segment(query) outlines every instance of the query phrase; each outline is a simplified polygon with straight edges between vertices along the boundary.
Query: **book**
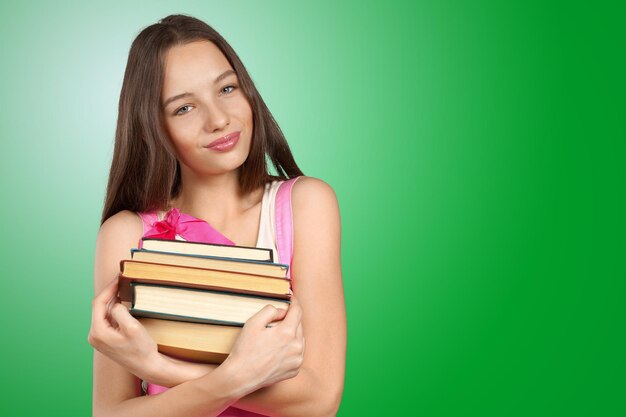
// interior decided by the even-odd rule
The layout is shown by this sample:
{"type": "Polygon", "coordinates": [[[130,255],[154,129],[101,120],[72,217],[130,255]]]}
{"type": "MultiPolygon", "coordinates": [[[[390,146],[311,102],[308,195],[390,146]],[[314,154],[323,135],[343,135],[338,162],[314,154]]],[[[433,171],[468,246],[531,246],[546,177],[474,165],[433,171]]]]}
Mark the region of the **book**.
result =
{"type": "Polygon", "coordinates": [[[142,248],[148,250],[175,253],[180,253],[227,258],[233,258],[256,261],[269,262],[273,262],[273,254],[271,249],[263,248],[214,244],[197,242],[150,238],[143,238],[142,248]]]}
{"type": "Polygon", "coordinates": [[[137,318],[157,344],[159,352],[180,359],[197,362],[220,364],[226,359],[241,331],[241,327],[216,325],[143,318],[137,318]]]}
{"type": "Polygon", "coordinates": [[[120,261],[119,284],[119,295],[122,301],[142,324],[157,344],[162,353],[185,360],[219,364],[227,357],[245,322],[269,303],[279,308],[288,308],[291,295],[290,281],[287,277],[288,265],[273,263],[272,249],[212,244],[187,241],[145,238],[141,249],[131,249],[131,258],[120,261]],[[224,298],[210,298],[219,295],[224,298]]]}
{"type": "Polygon", "coordinates": [[[289,266],[285,264],[272,263],[257,261],[216,257],[210,256],[165,252],[142,249],[131,249],[131,259],[140,261],[172,265],[184,266],[218,270],[230,272],[235,272],[275,277],[276,278],[286,278],[289,266]]]}
{"type": "Polygon", "coordinates": [[[131,301],[131,283],[138,282],[194,288],[209,289],[264,296],[283,299],[290,299],[290,280],[285,278],[278,278],[192,267],[177,266],[130,260],[122,260],[120,264],[119,285],[119,296],[124,301],[131,301]]]}
{"type": "Polygon", "coordinates": [[[136,317],[145,317],[202,323],[219,324],[242,327],[248,319],[269,304],[277,308],[288,309],[290,301],[250,295],[246,295],[217,291],[199,289],[137,283],[132,283],[132,299],[130,313],[136,317]]]}

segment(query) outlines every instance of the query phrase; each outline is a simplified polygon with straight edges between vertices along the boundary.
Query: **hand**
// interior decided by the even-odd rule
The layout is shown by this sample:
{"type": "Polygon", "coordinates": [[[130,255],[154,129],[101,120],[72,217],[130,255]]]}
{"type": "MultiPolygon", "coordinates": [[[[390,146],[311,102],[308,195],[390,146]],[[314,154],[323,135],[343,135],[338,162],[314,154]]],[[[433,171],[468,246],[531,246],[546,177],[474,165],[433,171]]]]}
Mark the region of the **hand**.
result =
{"type": "Polygon", "coordinates": [[[301,321],[302,315],[302,309],[296,298],[292,296],[291,303],[288,311],[268,305],[253,316],[246,322],[225,363],[234,364],[241,372],[245,373],[246,381],[252,391],[296,376],[303,362],[305,343],[301,321]]]}
{"type": "Polygon", "coordinates": [[[157,345],[151,338],[143,326],[129,313],[127,308],[119,302],[117,295],[118,287],[118,280],[116,276],[94,299],[92,305],[92,322],[88,337],[88,341],[94,348],[122,366],[138,377],[154,382],[157,378],[152,374],[159,369],[159,363],[164,359],[157,349],[157,345]]]}

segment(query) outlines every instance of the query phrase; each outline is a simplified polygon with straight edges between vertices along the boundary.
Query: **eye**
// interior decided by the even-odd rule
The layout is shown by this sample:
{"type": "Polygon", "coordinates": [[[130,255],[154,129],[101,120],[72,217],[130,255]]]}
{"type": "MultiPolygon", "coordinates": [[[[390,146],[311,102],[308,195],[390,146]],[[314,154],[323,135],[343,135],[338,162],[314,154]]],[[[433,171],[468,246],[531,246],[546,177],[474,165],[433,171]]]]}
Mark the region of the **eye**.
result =
{"type": "Polygon", "coordinates": [[[182,115],[188,113],[188,111],[182,112],[181,114],[181,110],[187,108],[192,107],[188,105],[186,105],[181,107],[177,110],[176,109],[175,115],[182,115]]]}
{"type": "Polygon", "coordinates": [[[227,90],[226,93],[228,94],[235,90],[238,87],[234,85],[230,85],[225,87],[222,90],[222,92],[226,92],[224,91],[227,90]]]}

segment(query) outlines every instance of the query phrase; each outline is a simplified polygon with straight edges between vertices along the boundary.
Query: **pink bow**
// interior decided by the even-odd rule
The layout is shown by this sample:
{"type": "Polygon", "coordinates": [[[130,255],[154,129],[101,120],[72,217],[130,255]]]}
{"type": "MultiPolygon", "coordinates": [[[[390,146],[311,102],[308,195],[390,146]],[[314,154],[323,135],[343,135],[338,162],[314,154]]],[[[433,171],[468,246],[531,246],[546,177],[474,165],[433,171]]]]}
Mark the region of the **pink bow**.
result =
{"type": "Polygon", "coordinates": [[[154,222],[151,229],[144,234],[143,238],[155,238],[171,240],[175,240],[178,234],[188,241],[233,245],[235,244],[212,227],[205,221],[181,212],[176,208],[172,208],[165,216],[163,220],[154,222]]]}

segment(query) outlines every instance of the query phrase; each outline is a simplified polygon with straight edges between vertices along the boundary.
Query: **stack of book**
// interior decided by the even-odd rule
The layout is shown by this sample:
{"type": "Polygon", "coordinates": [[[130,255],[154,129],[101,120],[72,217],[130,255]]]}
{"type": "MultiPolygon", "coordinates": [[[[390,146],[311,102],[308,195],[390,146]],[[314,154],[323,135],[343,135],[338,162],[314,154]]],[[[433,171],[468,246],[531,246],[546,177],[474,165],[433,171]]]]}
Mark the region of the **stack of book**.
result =
{"type": "Polygon", "coordinates": [[[131,259],[120,261],[119,294],[121,300],[129,305],[131,314],[139,320],[157,344],[160,352],[183,359],[211,363],[221,363],[228,355],[244,323],[267,304],[288,310],[291,295],[290,282],[287,276],[288,266],[274,262],[271,249],[211,244],[176,240],[152,239],[143,239],[142,249],[131,249],[131,259]]]}

